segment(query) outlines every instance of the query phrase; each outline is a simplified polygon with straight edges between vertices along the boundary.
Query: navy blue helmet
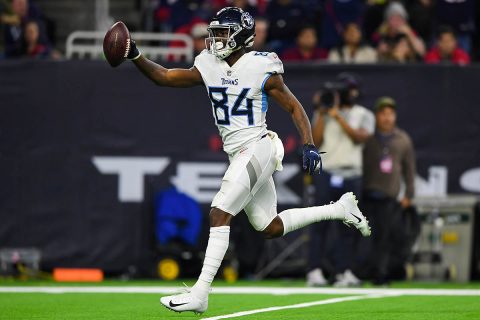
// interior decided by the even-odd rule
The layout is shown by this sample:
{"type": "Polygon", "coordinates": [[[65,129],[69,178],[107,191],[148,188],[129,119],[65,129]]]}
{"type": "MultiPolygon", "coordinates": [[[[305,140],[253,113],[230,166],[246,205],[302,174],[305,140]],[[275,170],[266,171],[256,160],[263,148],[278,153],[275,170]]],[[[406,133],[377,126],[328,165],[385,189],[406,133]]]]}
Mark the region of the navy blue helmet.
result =
{"type": "Polygon", "coordinates": [[[255,22],[252,16],[248,13],[237,7],[227,7],[217,12],[217,13],[210,23],[207,29],[209,33],[209,36],[206,40],[206,46],[209,52],[221,59],[225,59],[233,52],[243,48],[252,47],[255,35],[255,22]]]}

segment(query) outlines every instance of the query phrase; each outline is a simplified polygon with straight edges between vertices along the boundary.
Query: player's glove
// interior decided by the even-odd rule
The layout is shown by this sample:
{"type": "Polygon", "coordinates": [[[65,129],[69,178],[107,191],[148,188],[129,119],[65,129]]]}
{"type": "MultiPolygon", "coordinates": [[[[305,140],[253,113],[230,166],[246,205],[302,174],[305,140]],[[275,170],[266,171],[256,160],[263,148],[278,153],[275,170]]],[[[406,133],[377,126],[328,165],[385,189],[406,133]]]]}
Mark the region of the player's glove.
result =
{"type": "Polygon", "coordinates": [[[317,148],[312,144],[304,144],[303,147],[303,170],[307,172],[312,176],[315,172],[318,165],[318,172],[320,173],[322,169],[322,165],[320,153],[321,154],[325,152],[318,152],[317,148]]]}
{"type": "Polygon", "coordinates": [[[126,50],[128,50],[127,59],[131,60],[135,60],[140,57],[141,54],[137,48],[136,45],[135,41],[132,39],[130,39],[129,44],[129,48],[126,50]]]}

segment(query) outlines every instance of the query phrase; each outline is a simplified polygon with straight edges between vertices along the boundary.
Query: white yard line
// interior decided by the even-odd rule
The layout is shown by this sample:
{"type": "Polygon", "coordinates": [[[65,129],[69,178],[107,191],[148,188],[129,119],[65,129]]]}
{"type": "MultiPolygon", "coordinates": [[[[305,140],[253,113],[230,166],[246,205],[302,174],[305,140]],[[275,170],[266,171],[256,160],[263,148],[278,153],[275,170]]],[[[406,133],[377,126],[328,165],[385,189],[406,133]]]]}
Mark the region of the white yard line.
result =
{"type": "MultiPolygon", "coordinates": [[[[418,289],[384,288],[304,288],[298,287],[294,288],[274,287],[214,287],[212,293],[217,294],[254,294],[277,295],[310,294],[339,295],[373,295],[378,294],[385,295],[435,296],[480,296],[480,289],[418,289]]],[[[159,294],[168,294],[180,292],[180,287],[130,286],[103,286],[44,286],[18,287],[0,286],[0,293],[50,293],[54,294],[69,293],[136,293],[159,294]]]]}
{"type": "Polygon", "coordinates": [[[388,294],[373,294],[371,295],[367,295],[347,297],[329,299],[297,304],[275,307],[271,307],[265,308],[246,311],[238,312],[230,314],[217,316],[214,317],[204,318],[201,320],[216,320],[223,319],[240,317],[260,313],[270,312],[288,309],[293,309],[306,308],[314,306],[330,304],[345,302],[350,301],[361,300],[375,298],[381,298],[393,295],[388,294]]]}

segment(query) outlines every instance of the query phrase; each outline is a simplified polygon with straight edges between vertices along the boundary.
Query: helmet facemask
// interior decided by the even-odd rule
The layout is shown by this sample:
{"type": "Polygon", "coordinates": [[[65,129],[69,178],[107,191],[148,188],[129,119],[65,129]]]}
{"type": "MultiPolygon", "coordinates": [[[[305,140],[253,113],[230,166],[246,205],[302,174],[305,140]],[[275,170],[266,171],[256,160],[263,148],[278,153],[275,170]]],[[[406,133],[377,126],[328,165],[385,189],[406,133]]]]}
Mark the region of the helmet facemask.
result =
{"type": "Polygon", "coordinates": [[[234,39],[236,35],[240,33],[242,29],[239,25],[235,24],[229,25],[214,25],[213,21],[208,28],[209,37],[205,39],[206,49],[207,47],[208,52],[214,55],[218,58],[222,60],[228,57],[235,51],[239,50],[242,46],[238,44],[234,39]]]}
{"type": "Polygon", "coordinates": [[[242,9],[234,7],[226,7],[218,12],[213,19],[207,29],[210,36],[205,40],[207,51],[222,60],[228,57],[234,52],[242,48],[247,48],[252,46],[255,35],[255,22],[253,18],[248,12],[244,12],[242,9]]]}

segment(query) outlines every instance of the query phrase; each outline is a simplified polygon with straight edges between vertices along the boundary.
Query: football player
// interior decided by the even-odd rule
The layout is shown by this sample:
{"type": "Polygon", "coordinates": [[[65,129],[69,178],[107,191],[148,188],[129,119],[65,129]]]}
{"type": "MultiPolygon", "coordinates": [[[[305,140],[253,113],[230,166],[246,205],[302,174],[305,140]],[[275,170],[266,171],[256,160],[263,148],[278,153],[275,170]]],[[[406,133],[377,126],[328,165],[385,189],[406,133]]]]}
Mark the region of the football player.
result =
{"type": "Polygon", "coordinates": [[[132,40],[128,56],[143,74],[160,86],[185,87],[204,85],[211,101],[214,119],[224,144],[224,150],[229,156],[230,164],[223,178],[220,190],[212,201],[210,215],[210,233],[201,274],[193,287],[181,294],[163,297],[159,300],[166,307],[177,312],[188,311],[202,313],[207,310],[210,287],[228,247],[231,219],[241,211],[245,211],[252,226],[269,238],[279,237],[310,224],[324,220],[341,220],[356,227],[365,236],[371,235],[368,222],[357,207],[357,202],[353,193],[346,193],[337,202],[327,205],[307,208],[291,209],[278,213],[275,187],[272,176],[275,171],[282,169],[283,145],[275,132],[267,130],[266,115],[268,108],[267,97],[271,97],[290,114],[303,142],[303,169],[312,175],[321,169],[321,158],[313,142],[310,123],[302,106],[284,83],[282,76],[284,72],[283,64],[275,53],[246,51],[254,42],[255,23],[251,15],[239,8],[228,7],[219,11],[208,26],[209,36],[206,40],[206,49],[195,58],[194,66],[189,69],[167,69],[143,57],[132,40]]]}

